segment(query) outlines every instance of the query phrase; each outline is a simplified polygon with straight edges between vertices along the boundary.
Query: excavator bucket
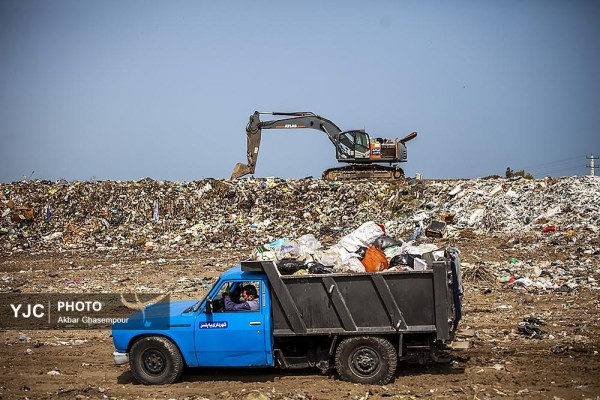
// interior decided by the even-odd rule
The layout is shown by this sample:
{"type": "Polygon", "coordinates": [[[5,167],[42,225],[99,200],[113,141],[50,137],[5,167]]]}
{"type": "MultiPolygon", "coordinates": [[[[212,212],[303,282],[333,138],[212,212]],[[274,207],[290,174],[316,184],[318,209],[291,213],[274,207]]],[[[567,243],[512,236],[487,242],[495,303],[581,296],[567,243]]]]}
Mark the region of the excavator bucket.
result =
{"type": "Polygon", "coordinates": [[[250,117],[250,121],[246,129],[247,141],[247,164],[237,163],[234,167],[231,177],[231,179],[236,179],[245,175],[252,174],[255,172],[256,163],[258,155],[261,139],[261,128],[257,125],[261,122],[258,117],[259,114],[257,112],[250,117]]]}
{"type": "Polygon", "coordinates": [[[245,175],[253,173],[252,169],[247,165],[242,163],[237,163],[234,167],[231,177],[231,179],[236,179],[245,175]]]}

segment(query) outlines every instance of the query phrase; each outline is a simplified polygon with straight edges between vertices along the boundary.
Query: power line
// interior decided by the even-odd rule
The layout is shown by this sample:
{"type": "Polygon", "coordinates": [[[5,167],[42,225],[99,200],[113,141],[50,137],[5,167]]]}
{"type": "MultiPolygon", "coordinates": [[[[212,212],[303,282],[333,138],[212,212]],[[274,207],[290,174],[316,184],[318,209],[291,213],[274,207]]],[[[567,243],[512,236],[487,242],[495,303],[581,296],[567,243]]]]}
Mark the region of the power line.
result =
{"type": "MultiPolygon", "coordinates": [[[[528,167],[518,167],[515,171],[523,170],[526,173],[531,173],[535,178],[554,176],[554,177],[567,176],[581,176],[585,175],[584,165],[581,156],[555,160],[534,164],[533,164],[528,167]]],[[[489,170],[484,173],[472,174],[472,178],[484,176],[502,175],[504,174],[496,170],[489,170]]],[[[594,169],[600,167],[600,162],[596,161],[600,158],[595,156],[593,161],[589,158],[590,162],[595,161],[594,169]]]]}
{"type": "Polygon", "coordinates": [[[544,166],[553,165],[570,162],[580,160],[580,156],[576,157],[573,157],[565,159],[559,160],[548,161],[543,163],[535,164],[523,167],[523,168],[527,169],[531,169],[544,166]]]}
{"type": "MultiPolygon", "coordinates": [[[[556,168],[554,169],[550,169],[539,172],[531,172],[534,176],[538,177],[551,176],[570,176],[577,175],[584,175],[575,168],[567,168],[569,169],[561,168],[556,168]]],[[[581,166],[580,169],[582,169],[581,166]]]]}
{"type": "MultiPolygon", "coordinates": [[[[535,176],[540,176],[563,175],[583,175],[584,164],[576,161],[574,162],[570,159],[560,160],[560,161],[541,164],[536,168],[527,168],[526,171],[531,173],[535,176]],[[540,166],[545,165],[545,167],[540,166]]],[[[597,161],[599,158],[592,155],[585,157],[589,160],[589,164],[585,166],[590,168],[590,175],[595,175],[594,170],[599,167],[597,161]]]]}
{"type": "Polygon", "coordinates": [[[545,167],[541,167],[532,169],[525,170],[532,173],[536,175],[546,175],[554,173],[567,172],[573,172],[577,171],[581,174],[583,174],[583,164],[580,162],[576,162],[574,163],[572,162],[567,164],[563,164],[549,165],[545,167]]]}

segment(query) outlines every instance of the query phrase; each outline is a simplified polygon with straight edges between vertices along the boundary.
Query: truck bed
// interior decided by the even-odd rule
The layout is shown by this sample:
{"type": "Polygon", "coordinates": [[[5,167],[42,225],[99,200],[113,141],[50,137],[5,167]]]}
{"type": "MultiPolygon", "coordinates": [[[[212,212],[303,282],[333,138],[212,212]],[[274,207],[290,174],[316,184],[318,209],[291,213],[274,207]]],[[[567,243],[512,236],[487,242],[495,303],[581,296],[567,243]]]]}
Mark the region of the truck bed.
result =
{"type": "Polygon", "coordinates": [[[438,340],[449,340],[460,318],[460,297],[454,295],[454,286],[458,291],[459,274],[452,272],[459,269],[458,255],[442,261],[433,262],[432,269],[424,271],[305,275],[299,276],[282,276],[273,261],[246,261],[241,263],[243,271],[263,271],[270,280],[274,336],[322,335],[338,335],[363,333],[374,334],[405,333],[435,333],[438,340]]]}

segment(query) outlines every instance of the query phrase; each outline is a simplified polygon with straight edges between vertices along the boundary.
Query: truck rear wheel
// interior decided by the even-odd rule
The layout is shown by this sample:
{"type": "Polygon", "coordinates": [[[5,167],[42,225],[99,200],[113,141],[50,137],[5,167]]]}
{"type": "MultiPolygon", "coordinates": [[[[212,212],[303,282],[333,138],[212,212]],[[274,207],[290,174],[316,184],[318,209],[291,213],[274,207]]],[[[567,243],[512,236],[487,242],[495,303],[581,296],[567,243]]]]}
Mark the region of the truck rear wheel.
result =
{"type": "Polygon", "coordinates": [[[342,340],[337,348],[335,355],[335,363],[337,372],[342,379],[347,381],[365,384],[387,384],[393,377],[395,373],[397,365],[397,355],[396,350],[392,344],[386,339],[379,337],[351,337],[342,340]]]}
{"type": "Polygon", "coordinates": [[[148,336],[140,339],[135,342],[131,348],[130,355],[130,364],[132,373],[136,380],[144,384],[165,384],[172,383],[180,377],[183,369],[183,359],[177,347],[169,339],[159,336],[148,336]]]}

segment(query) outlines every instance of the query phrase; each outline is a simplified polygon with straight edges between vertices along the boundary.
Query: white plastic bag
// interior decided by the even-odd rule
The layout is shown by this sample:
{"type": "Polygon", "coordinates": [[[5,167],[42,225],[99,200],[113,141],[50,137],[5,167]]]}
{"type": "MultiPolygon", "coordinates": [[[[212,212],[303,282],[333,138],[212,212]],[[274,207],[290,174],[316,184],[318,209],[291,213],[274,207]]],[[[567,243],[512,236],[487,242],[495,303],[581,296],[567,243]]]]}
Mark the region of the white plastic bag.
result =
{"type": "Polygon", "coordinates": [[[339,244],[345,248],[348,252],[353,253],[359,250],[360,247],[368,247],[380,236],[385,234],[381,227],[373,221],[367,221],[351,233],[340,239],[339,244]]]}
{"type": "Polygon", "coordinates": [[[304,252],[308,254],[314,254],[318,249],[322,248],[322,244],[316,239],[314,235],[310,234],[307,234],[302,236],[298,239],[298,243],[304,252]]]}
{"type": "Polygon", "coordinates": [[[338,264],[334,266],[334,271],[337,272],[356,273],[365,272],[365,268],[364,266],[358,257],[353,256],[347,258],[343,260],[338,264]]]}
{"type": "Polygon", "coordinates": [[[328,266],[333,266],[341,262],[340,253],[335,249],[330,248],[326,250],[317,250],[314,255],[314,259],[321,264],[328,266]]]}
{"type": "Polygon", "coordinates": [[[401,253],[404,254],[415,254],[422,255],[425,253],[431,252],[437,250],[438,250],[438,246],[437,246],[433,244],[422,244],[418,246],[414,246],[414,245],[408,243],[404,243],[401,248],[401,253]]]}
{"type": "Polygon", "coordinates": [[[334,272],[347,272],[354,273],[365,272],[365,268],[360,259],[359,255],[355,253],[349,252],[343,247],[340,244],[332,246],[332,249],[337,251],[339,255],[338,261],[334,266],[334,272]]]}
{"type": "Polygon", "coordinates": [[[300,246],[296,242],[292,241],[286,241],[274,249],[278,260],[291,259],[301,259],[302,253],[300,246]]]}

